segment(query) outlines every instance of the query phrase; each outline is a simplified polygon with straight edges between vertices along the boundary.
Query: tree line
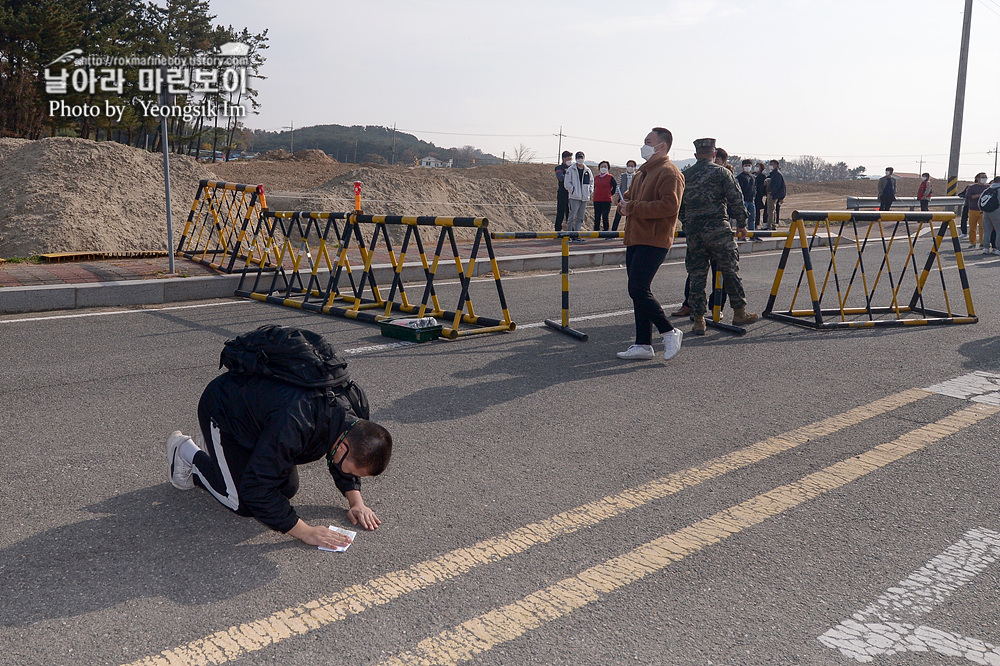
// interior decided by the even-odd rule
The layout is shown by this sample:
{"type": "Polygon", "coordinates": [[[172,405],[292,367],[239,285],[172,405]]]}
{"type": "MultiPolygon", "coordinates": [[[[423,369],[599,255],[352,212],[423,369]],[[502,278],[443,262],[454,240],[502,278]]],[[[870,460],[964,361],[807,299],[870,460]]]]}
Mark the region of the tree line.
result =
{"type": "MultiPolygon", "coordinates": [[[[831,163],[819,157],[805,155],[793,160],[779,159],[779,168],[786,180],[796,182],[819,182],[841,180],[852,180],[867,179],[865,166],[858,166],[851,168],[844,162],[831,163]]],[[[733,165],[738,174],[743,159],[752,159],[755,164],[759,161],[767,165],[770,159],[747,158],[731,155],[727,161],[733,165]]]]}
{"type": "Polygon", "coordinates": [[[408,133],[388,127],[373,125],[363,126],[359,125],[349,126],[331,124],[312,126],[277,132],[261,130],[254,131],[252,149],[258,153],[281,149],[289,151],[304,149],[319,149],[340,162],[388,164],[414,166],[420,159],[430,156],[446,162],[451,158],[454,167],[459,168],[500,163],[501,159],[470,145],[457,148],[442,148],[408,133]]]}
{"type": "MultiPolygon", "coordinates": [[[[238,42],[249,46],[245,85],[228,92],[220,87],[212,92],[180,92],[172,101],[174,106],[242,106],[254,114],[259,107],[255,81],[260,80],[267,43],[267,30],[258,33],[217,24],[208,0],[167,0],[162,6],[151,1],[129,0],[4,0],[0,5],[0,136],[36,139],[46,136],[74,136],[88,139],[111,140],[150,150],[160,149],[160,117],[148,113],[149,104],[160,105],[162,99],[154,92],[139,89],[140,65],[124,65],[120,90],[105,90],[103,86],[85,86],[82,91],[71,85],[62,94],[47,93],[45,70],[59,72],[66,67],[75,73],[73,63],[52,63],[61,56],[79,49],[78,57],[101,56],[120,59],[164,57],[179,63],[217,52],[225,43],[238,42]],[[122,114],[51,114],[49,104],[57,99],[68,109],[120,107],[122,114]]],[[[237,116],[201,115],[195,117],[172,116],[168,118],[168,137],[173,151],[197,156],[206,151],[228,153],[246,146],[253,137],[237,116]]],[[[221,63],[213,65],[217,81],[226,67],[221,63]]]]}

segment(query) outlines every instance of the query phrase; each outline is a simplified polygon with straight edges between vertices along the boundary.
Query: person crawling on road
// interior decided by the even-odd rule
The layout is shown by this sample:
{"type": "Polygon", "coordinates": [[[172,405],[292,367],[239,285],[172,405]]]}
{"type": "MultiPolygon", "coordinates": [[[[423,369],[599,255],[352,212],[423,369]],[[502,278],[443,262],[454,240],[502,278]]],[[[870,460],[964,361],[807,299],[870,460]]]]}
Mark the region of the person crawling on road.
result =
{"type": "Polygon", "coordinates": [[[229,370],[208,384],[198,404],[199,430],[194,439],[176,431],[167,438],[166,448],[170,483],[184,491],[199,486],[237,515],[254,517],[268,527],[312,545],[332,549],[350,544],[349,538],[320,525],[312,526],[299,517],[290,502],[300,486],[297,466],[325,458],[337,489],[347,498],[350,522],[375,531],[382,522],[362,498],[360,477],[380,475],[387,467],[392,453],[392,437],[385,428],[367,419],[369,412],[365,393],[350,378],[344,362],[320,335],[301,329],[269,325],[226,342],[219,364],[229,370]]]}

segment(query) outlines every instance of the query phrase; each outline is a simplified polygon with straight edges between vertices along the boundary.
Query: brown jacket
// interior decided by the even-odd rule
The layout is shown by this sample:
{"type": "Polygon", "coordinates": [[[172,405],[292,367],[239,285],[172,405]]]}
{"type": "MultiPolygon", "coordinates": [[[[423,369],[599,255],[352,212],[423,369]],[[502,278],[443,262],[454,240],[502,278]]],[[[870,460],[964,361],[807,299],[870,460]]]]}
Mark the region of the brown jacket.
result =
{"type": "Polygon", "coordinates": [[[685,183],[684,176],[664,152],[662,156],[656,155],[639,168],[629,189],[624,196],[628,203],[624,240],[626,246],[645,245],[669,249],[672,245],[685,183]]]}

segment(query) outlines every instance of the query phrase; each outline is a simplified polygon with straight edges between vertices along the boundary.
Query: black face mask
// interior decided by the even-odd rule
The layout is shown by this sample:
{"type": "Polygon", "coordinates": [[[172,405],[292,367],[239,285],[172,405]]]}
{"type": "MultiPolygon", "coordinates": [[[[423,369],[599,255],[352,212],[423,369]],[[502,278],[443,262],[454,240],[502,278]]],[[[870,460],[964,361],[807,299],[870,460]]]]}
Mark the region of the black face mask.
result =
{"type": "Polygon", "coordinates": [[[327,463],[331,475],[336,476],[352,476],[345,473],[342,469],[342,464],[346,459],[350,453],[349,446],[346,441],[347,435],[358,421],[354,421],[347,429],[341,437],[338,443],[331,451],[326,454],[327,463]],[[344,452],[339,461],[335,461],[335,451],[339,449],[341,444],[343,446],[344,452]]]}

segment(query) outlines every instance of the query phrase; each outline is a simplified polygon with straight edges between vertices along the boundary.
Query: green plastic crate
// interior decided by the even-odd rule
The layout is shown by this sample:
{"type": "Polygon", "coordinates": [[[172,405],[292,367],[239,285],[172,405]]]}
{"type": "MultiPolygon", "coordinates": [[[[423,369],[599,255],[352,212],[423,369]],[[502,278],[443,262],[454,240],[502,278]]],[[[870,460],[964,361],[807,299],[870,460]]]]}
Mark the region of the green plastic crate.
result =
{"type": "Polygon", "coordinates": [[[416,329],[401,325],[393,324],[391,319],[379,322],[382,336],[418,343],[422,343],[436,339],[440,336],[443,326],[439,325],[431,327],[416,329]]]}

